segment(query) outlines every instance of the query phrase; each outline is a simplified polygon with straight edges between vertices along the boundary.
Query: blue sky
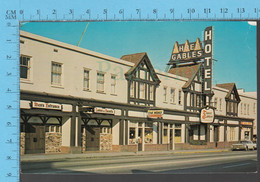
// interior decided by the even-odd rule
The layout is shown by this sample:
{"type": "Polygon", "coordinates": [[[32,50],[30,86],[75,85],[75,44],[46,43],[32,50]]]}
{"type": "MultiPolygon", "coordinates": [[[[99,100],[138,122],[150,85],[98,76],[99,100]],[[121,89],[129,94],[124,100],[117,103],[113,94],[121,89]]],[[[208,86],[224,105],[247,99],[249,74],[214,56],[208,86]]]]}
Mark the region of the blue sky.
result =
{"type": "MultiPolygon", "coordinates": [[[[152,63],[155,68],[164,71],[170,58],[172,49],[175,42],[184,43],[186,39],[193,43],[198,36],[202,40],[203,31],[208,26],[213,26],[214,30],[213,37],[213,58],[217,60],[213,66],[213,84],[235,82],[238,88],[243,88],[247,91],[256,91],[256,26],[249,25],[248,22],[215,22],[197,21],[190,22],[186,21],[182,22],[159,22],[151,21],[137,22],[131,21],[129,22],[90,22],[79,47],[81,47],[108,55],[119,58],[123,55],[141,52],[147,52],[152,63]]],[[[87,22],[31,22],[23,25],[20,30],[22,30],[71,44],[77,45],[87,22]]]]}

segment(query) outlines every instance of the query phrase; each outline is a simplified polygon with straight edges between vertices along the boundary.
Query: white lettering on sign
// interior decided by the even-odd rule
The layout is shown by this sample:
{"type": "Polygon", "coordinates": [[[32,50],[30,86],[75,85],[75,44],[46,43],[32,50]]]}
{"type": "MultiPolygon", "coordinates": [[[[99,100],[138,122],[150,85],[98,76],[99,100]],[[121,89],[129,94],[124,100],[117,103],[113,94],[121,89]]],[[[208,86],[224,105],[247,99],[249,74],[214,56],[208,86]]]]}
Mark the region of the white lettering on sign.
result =
{"type": "Polygon", "coordinates": [[[212,48],[211,50],[211,44],[207,44],[206,46],[205,44],[205,53],[211,53],[212,48]]]}
{"type": "Polygon", "coordinates": [[[51,103],[37,102],[33,101],[32,104],[32,108],[48,109],[59,110],[63,109],[62,108],[61,104],[51,103]]]}
{"type": "Polygon", "coordinates": [[[204,58],[206,61],[206,65],[209,66],[209,62],[211,58],[212,57],[206,57],[204,58]]]}
{"type": "Polygon", "coordinates": [[[211,70],[209,69],[205,69],[205,78],[211,78],[211,70]]]}
{"type": "Polygon", "coordinates": [[[205,86],[204,90],[210,90],[210,86],[209,88],[207,82],[205,82],[204,86],[205,86]]]}
{"type": "Polygon", "coordinates": [[[212,38],[212,34],[210,29],[209,31],[205,31],[205,40],[211,40],[212,38]]]}

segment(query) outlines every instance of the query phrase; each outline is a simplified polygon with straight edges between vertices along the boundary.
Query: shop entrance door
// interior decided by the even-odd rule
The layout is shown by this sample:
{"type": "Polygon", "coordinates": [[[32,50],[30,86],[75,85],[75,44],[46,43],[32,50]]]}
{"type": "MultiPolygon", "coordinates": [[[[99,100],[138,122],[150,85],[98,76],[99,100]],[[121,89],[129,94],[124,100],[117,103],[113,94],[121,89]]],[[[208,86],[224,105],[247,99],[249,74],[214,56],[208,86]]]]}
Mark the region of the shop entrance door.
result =
{"type": "Polygon", "coordinates": [[[40,153],[44,153],[45,151],[45,126],[37,125],[27,124],[26,126],[25,143],[25,153],[27,154],[40,153]]]}
{"type": "Polygon", "coordinates": [[[99,151],[100,145],[100,127],[86,127],[86,151],[99,151]]]}
{"type": "Polygon", "coordinates": [[[143,140],[142,139],[143,133],[143,129],[142,128],[138,128],[138,151],[142,151],[143,143],[142,145],[143,140]]]}
{"type": "Polygon", "coordinates": [[[245,140],[249,140],[250,139],[249,135],[249,131],[245,131],[244,134],[244,138],[245,140]]]}

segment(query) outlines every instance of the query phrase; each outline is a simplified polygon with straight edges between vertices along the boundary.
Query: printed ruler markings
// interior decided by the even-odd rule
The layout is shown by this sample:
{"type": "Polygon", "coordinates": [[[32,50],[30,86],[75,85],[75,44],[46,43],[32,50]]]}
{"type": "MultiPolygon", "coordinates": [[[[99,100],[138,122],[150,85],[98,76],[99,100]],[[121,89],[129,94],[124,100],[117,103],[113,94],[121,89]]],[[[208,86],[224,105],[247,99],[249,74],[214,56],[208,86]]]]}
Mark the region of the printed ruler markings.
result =
{"type": "MultiPolygon", "coordinates": [[[[5,18],[7,21],[12,20],[28,21],[47,20],[71,20],[88,21],[103,20],[107,21],[114,20],[147,20],[145,19],[154,20],[190,20],[194,19],[217,20],[224,20],[230,18],[235,20],[239,20],[245,19],[245,13],[247,13],[247,19],[259,19],[259,9],[254,7],[252,12],[242,7],[234,9],[227,7],[220,8],[221,13],[219,15],[218,9],[213,9],[209,7],[200,9],[191,8],[178,10],[178,14],[173,7],[165,11],[163,11],[157,8],[151,9],[144,17],[142,14],[142,8],[137,8],[131,10],[127,9],[128,14],[123,8],[116,11],[109,10],[108,8],[101,10],[97,10],[96,13],[92,13],[92,9],[87,9],[78,15],[75,14],[78,12],[76,8],[72,8],[64,11],[55,9],[45,11],[41,9],[29,10],[24,9],[18,10],[6,10],[5,18]],[[164,16],[159,17],[159,12],[164,16]]],[[[19,24],[15,23],[7,22],[8,29],[16,29],[17,33],[9,33],[4,43],[13,52],[7,55],[4,60],[6,65],[15,65],[17,69],[13,72],[15,67],[8,67],[5,76],[10,82],[8,83],[15,83],[10,85],[3,85],[7,86],[5,94],[7,96],[15,99],[9,104],[7,104],[5,110],[10,112],[10,116],[6,119],[9,120],[5,123],[5,127],[11,129],[11,134],[14,138],[7,139],[5,144],[11,146],[15,146],[17,149],[12,149],[10,155],[6,156],[6,160],[17,161],[16,166],[12,166],[13,169],[19,169],[19,103],[19,73],[18,75],[19,67],[19,42],[17,41],[19,33],[19,24]],[[16,153],[18,157],[13,157],[16,153]],[[18,45],[16,48],[12,45],[18,45]],[[16,129],[15,132],[12,130],[16,129]]],[[[11,171],[6,174],[7,177],[15,177],[19,180],[18,173],[11,171]]]]}

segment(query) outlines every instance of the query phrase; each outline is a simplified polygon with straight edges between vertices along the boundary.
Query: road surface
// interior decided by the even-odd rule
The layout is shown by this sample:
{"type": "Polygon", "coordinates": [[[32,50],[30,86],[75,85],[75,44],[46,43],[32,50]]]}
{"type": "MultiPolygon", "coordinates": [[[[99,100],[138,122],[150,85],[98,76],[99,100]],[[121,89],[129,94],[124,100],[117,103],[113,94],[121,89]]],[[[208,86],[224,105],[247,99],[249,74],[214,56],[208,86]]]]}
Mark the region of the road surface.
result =
{"type": "Polygon", "coordinates": [[[203,173],[216,173],[231,172],[229,173],[238,172],[257,172],[257,151],[231,151],[229,152],[203,153],[189,154],[170,154],[158,155],[160,154],[152,155],[134,156],[106,157],[71,159],[52,161],[24,162],[22,162],[22,173],[47,174],[113,174],[135,174],[160,173],[164,174],[203,173]]]}

